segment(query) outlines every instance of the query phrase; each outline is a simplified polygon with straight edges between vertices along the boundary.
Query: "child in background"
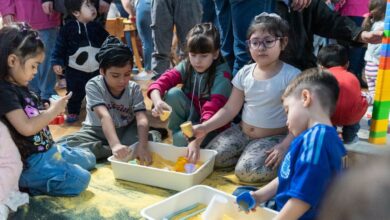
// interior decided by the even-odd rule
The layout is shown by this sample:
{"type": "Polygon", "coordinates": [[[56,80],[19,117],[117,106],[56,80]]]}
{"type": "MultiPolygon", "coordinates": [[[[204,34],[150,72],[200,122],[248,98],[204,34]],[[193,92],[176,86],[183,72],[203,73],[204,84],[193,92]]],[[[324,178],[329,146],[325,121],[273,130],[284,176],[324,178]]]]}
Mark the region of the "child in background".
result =
{"type": "Polygon", "coordinates": [[[73,147],[89,148],[98,160],[114,155],[119,159],[127,159],[131,157],[136,157],[143,164],[149,165],[152,161],[150,153],[147,148],[148,136],[148,120],[145,113],[146,109],[141,89],[137,83],[130,81],[133,64],[133,55],[129,48],[113,36],[109,36],[103,44],[97,56],[99,61],[100,75],[93,78],[86,84],[86,101],[87,115],[80,131],[68,136],[63,137],[58,142],[73,147]],[[130,151],[129,146],[137,141],[139,142],[134,152],[130,151]]]}
{"type": "Polygon", "coordinates": [[[69,15],[73,18],[64,25],[61,29],[51,59],[54,72],[59,75],[65,74],[67,92],[73,91],[73,94],[69,101],[67,106],[68,114],[66,118],[66,122],[73,123],[79,120],[81,104],[85,96],[85,86],[88,80],[99,74],[99,65],[96,59],[96,55],[101,45],[108,35],[107,31],[98,23],[94,21],[97,13],[95,8],[90,0],[66,0],[65,5],[69,15]]]}
{"type": "Polygon", "coordinates": [[[360,84],[356,76],[347,70],[349,65],[347,48],[337,44],[333,44],[324,47],[319,52],[317,59],[320,66],[326,68],[334,75],[338,82],[340,90],[335,112],[332,116],[331,119],[334,126],[343,126],[342,131],[342,135],[344,144],[349,144],[357,142],[359,139],[357,135],[360,128],[359,122],[366,112],[368,105],[366,97],[362,95],[360,84]]]}
{"type": "Polygon", "coordinates": [[[287,22],[275,14],[262,13],[254,18],[248,30],[248,45],[251,56],[255,63],[243,67],[233,79],[233,90],[226,105],[207,121],[193,127],[197,138],[195,143],[203,138],[205,134],[218,128],[231,121],[240,111],[243,105],[242,121],[240,125],[235,125],[220,134],[210,142],[206,148],[216,150],[218,153],[215,159],[215,166],[224,168],[234,166],[236,176],[242,181],[252,183],[270,181],[276,176],[276,172],[271,168],[276,168],[282,159],[292,139],[292,135],[285,136],[288,132],[286,125],[286,116],[280,99],[289,82],[299,74],[300,70],[279,60],[280,55],[287,45],[289,28],[287,22]]]}
{"type": "Polygon", "coordinates": [[[268,200],[275,196],[277,209],[280,213],[273,219],[315,219],[317,214],[320,203],[332,178],[342,169],[342,157],[346,155],[346,151],[335,129],[332,125],[330,118],[336,106],[339,90],[337,80],[329,72],[315,68],[303,71],[287,88],[282,97],[285,110],[287,114],[287,125],[289,130],[295,137],[282,163],[277,177],[271,182],[257,191],[251,193],[255,200],[259,204],[268,200]]]}
{"type": "Polygon", "coordinates": [[[83,150],[76,150],[64,147],[56,146],[49,129],[47,125],[59,114],[63,112],[71,93],[66,96],[56,100],[51,99],[51,104],[46,111],[39,112],[38,109],[39,102],[37,96],[28,90],[27,85],[37,72],[38,65],[44,60],[44,46],[42,42],[39,38],[37,32],[30,30],[28,26],[20,23],[5,27],[0,30],[0,47],[2,52],[0,54],[0,104],[0,118],[7,126],[15,143],[17,146],[24,162],[24,167],[19,182],[19,186],[28,190],[30,194],[35,195],[43,194],[61,196],[67,196],[78,195],[87,188],[90,180],[90,174],[87,170],[94,168],[96,162],[91,152],[83,150]]]}
{"type": "MultiPolygon", "coordinates": [[[[364,58],[366,62],[365,71],[365,75],[368,87],[369,93],[368,100],[370,105],[372,105],[374,101],[375,94],[375,90],[377,74],[379,67],[379,63],[381,48],[381,44],[370,44],[369,42],[364,58]]],[[[384,21],[387,2],[386,0],[371,0],[369,4],[369,16],[364,19],[363,26],[364,30],[371,31],[384,30],[384,21]]]]}
{"type": "Polygon", "coordinates": [[[0,120],[0,220],[6,220],[10,210],[16,211],[18,207],[24,204],[28,203],[29,199],[28,194],[19,192],[18,184],[20,175],[22,171],[23,165],[19,152],[17,147],[13,141],[11,136],[6,126],[0,120]]]}
{"type": "MultiPolygon", "coordinates": [[[[164,110],[172,110],[168,127],[172,132],[174,146],[187,146],[188,142],[180,130],[180,126],[183,122],[190,121],[194,123],[201,123],[210,119],[218,110],[224,106],[231,92],[230,73],[229,67],[220,54],[220,38],[217,29],[210,23],[202,23],[194,26],[187,35],[187,42],[188,58],[181,62],[174,68],[165,72],[160,78],[149,86],[147,94],[152,99],[154,106],[152,112],[155,117],[162,114],[164,110]],[[182,89],[175,87],[179,84],[183,84],[182,89]],[[161,97],[164,97],[164,102],[161,97]]],[[[198,140],[196,146],[190,143],[188,150],[188,159],[194,163],[199,157],[199,146],[207,144],[216,134],[215,132],[210,134],[204,139],[198,140]]],[[[219,127],[230,123],[229,119],[219,127]]]]}

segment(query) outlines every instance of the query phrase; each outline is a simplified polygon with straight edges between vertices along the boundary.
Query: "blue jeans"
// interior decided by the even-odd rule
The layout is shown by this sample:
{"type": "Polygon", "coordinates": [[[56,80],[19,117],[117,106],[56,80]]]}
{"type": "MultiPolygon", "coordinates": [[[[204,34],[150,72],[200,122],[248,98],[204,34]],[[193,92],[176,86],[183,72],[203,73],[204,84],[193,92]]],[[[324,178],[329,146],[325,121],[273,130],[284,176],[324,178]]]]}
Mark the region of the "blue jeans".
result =
{"type": "Polygon", "coordinates": [[[202,19],[202,23],[206,22],[210,22],[213,23],[219,30],[219,25],[218,20],[216,14],[216,10],[214,2],[214,0],[201,0],[202,7],[203,11],[202,19]]]}
{"type": "Polygon", "coordinates": [[[348,143],[352,142],[357,135],[358,132],[360,128],[360,126],[359,121],[358,123],[351,125],[349,125],[343,126],[342,131],[342,135],[344,143],[348,143]]]}
{"type": "Polygon", "coordinates": [[[153,45],[152,31],[150,26],[151,24],[151,0],[139,0],[136,6],[136,23],[139,36],[142,42],[143,52],[143,57],[144,67],[146,71],[151,70],[151,62],[154,44],[153,45]]]}
{"type": "Polygon", "coordinates": [[[29,88],[43,99],[48,100],[52,95],[57,94],[55,91],[56,76],[52,69],[50,59],[53,48],[54,49],[57,36],[58,32],[57,28],[50,28],[52,29],[38,30],[39,36],[43,42],[45,47],[45,58],[43,62],[39,65],[37,73],[29,84],[29,88]]]}
{"type": "Polygon", "coordinates": [[[249,55],[245,41],[247,40],[247,31],[253,18],[257,15],[263,12],[271,12],[274,10],[275,6],[274,0],[215,0],[216,13],[220,27],[221,41],[221,51],[232,70],[233,77],[237,73],[239,69],[250,61],[251,59],[249,55]]]}
{"type": "Polygon", "coordinates": [[[87,188],[91,177],[88,171],[94,168],[96,163],[96,157],[88,150],[73,148],[63,146],[59,148],[54,146],[46,152],[33,154],[26,160],[27,168],[23,170],[19,182],[20,187],[28,189],[31,195],[43,195],[41,194],[56,196],[73,196],[78,195],[87,188]]]}
{"type": "MultiPolygon", "coordinates": [[[[364,58],[366,50],[366,47],[360,46],[351,46],[348,48],[349,60],[349,65],[350,63],[348,70],[354,74],[358,79],[362,86],[363,84],[362,73],[364,66],[364,62],[365,64],[364,58]]],[[[361,26],[364,19],[364,17],[352,16],[348,16],[357,24],[355,25],[361,26]]]]}

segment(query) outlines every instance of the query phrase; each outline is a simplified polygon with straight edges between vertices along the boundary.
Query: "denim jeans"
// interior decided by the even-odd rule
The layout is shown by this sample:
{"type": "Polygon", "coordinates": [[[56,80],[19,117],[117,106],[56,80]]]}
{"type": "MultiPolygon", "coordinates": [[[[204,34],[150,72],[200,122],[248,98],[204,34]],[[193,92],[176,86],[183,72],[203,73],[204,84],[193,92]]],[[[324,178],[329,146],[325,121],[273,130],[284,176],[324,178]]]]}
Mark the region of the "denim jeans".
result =
{"type": "Polygon", "coordinates": [[[91,177],[88,171],[94,168],[96,163],[95,156],[88,150],[67,147],[63,146],[59,148],[54,146],[46,152],[34,154],[27,158],[27,168],[22,173],[19,182],[20,187],[27,188],[32,195],[43,195],[41,194],[56,196],[74,196],[79,194],[87,188],[91,177]]]}
{"type": "MultiPolygon", "coordinates": [[[[360,46],[350,46],[349,48],[348,46],[349,62],[349,66],[348,70],[354,74],[358,79],[362,86],[363,85],[364,85],[362,77],[362,73],[364,66],[364,58],[366,50],[366,47],[360,46]]],[[[364,17],[350,16],[349,17],[357,24],[355,25],[361,26],[364,19],[364,17]]]]}
{"type": "Polygon", "coordinates": [[[357,138],[357,134],[360,128],[360,126],[359,121],[358,123],[351,125],[349,125],[343,126],[342,131],[343,142],[345,143],[349,143],[353,141],[356,136],[357,138]]]}
{"type": "Polygon", "coordinates": [[[210,22],[213,23],[219,30],[219,25],[218,20],[216,14],[216,10],[214,2],[214,0],[201,0],[202,8],[203,12],[202,17],[202,23],[206,22],[210,22]]]}
{"type": "Polygon", "coordinates": [[[179,42],[179,48],[185,48],[186,36],[190,29],[192,28],[201,21],[201,5],[199,0],[152,0],[151,11],[151,22],[152,34],[154,42],[154,51],[152,55],[152,70],[159,75],[160,75],[170,68],[170,54],[172,45],[173,29],[175,24],[176,32],[179,42]]]}
{"type": "Polygon", "coordinates": [[[215,0],[216,13],[220,27],[221,43],[221,51],[228,63],[234,77],[239,69],[250,61],[251,59],[249,55],[245,41],[247,40],[247,31],[253,18],[257,15],[263,12],[271,12],[274,10],[275,6],[274,0],[215,0]]]}
{"type": "Polygon", "coordinates": [[[43,99],[48,100],[52,95],[57,94],[55,91],[56,76],[52,69],[50,59],[53,48],[54,49],[57,36],[58,32],[58,28],[50,28],[52,29],[38,30],[39,36],[43,42],[45,47],[45,58],[43,62],[39,65],[37,73],[34,77],[29,84],[29,88],[43,99]]]}
{"type": "Polygon", "coordinates": [[[151,62],[154,44],[153,45],[152,31],[150,25],[151,27],[151,0],[139,0],[136,6],[136,23],[139,36],[142,42],[143,52],[143,57],[144,67],[146,71],[151,70],[151,62]]]}

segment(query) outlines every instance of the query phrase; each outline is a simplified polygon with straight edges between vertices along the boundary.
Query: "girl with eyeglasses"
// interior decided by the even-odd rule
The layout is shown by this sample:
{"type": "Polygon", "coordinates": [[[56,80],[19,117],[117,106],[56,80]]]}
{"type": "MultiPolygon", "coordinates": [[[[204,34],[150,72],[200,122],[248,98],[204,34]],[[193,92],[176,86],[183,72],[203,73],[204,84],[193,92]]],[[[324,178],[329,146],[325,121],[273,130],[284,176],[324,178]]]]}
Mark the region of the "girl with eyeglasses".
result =
{"type": "MultiPolygon", "coordinates": [[[[72,94],[60,98],[56,100],[51,99],[50,104],[45,111],[39,112],[38,107],[40,100],[27,86],[37,72],[39,65],[43,62],[45,55],[45,48],[37,32],[30,29],[26,24],[18,23],[1,28],[0,33],[0,104],[0,119],[7,127],[18,149],[24,164],[19,181],[19,186],[27,191],[32,195],[76,196],[87,188],[90,180],[90,174],[87,170],[93,169],[96,163],[95,157],[91,152],[86,150],[59,146],[55,143],[49,129],[48,125],[56,116],[64,111],[67,103],[72,94]]],[[[1,141],[0,145],[7,144],[1,141]]],[[[4,174],[2,169],[0,175],[4,174]]]]}
{"type": "Polygon", "coordinates": [[[233,86],[232,93],[226,105],[221,109],[209,120],[193,127],[196,138],[201,138],[209,132],[218,128],[230,121],[243,109],[241,123],[233,126],[220,134],[209,143],[205,148],[217,150],[215,166],[219,168],[225,168],[235,166],[235,174],[242,182],[264,182],[272,180],[276,175],[276,169],[283,158],[285,152],[294,136],[288,135],[288,130],[286,126],[286,115],[282,106],[281,97],[285,89],[291,80],[300,73],[300,70],[279,60],[280,55],[288,43],[287,37],[289,28],[287,22],[275,14],[263,13],[255,17],[248,30],[248,38],[247,43],[251,57],[256,62],[245,66],[239,71],[232,81],[233,86]]]}

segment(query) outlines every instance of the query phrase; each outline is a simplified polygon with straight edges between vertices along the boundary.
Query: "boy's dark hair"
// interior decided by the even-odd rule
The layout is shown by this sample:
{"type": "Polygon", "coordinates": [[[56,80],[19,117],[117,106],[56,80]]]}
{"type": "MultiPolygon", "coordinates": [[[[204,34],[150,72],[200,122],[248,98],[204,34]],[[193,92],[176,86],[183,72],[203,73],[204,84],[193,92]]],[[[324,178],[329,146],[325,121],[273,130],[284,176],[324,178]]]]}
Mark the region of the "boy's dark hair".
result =
{"type": "Polygon", "coordinates": [[[329,68],[337,66],[345,66],[348,62],[348,53],[347,49],[343,46],[338,44],[331,44],[321,48],[318,54],[317,59],[318,64],[319,64],[325,67],[325,68],[329,68]]]}
{"type": "Polygon", "coordinates": [[[8,59],[9,55],[14,54],[18,56],[21,60],[23,65],[27,59],[35,56],[44,51],[44,45],[42,41],[41,41],[37,32],[31,29],[32,28],[25,23],[20,23],[14,23],[8,26],[3,27],[0,31],[0,80],[6,80],[10,73],[8,65],[8,59]]]}
{"type": "MultiPolygon", "coordinates": [[[[220,50],[220,36],[218,31],[215,26],[211,23],[200,23],[202,24],[197,24],[191,29],[187,35],[187,51],[193,53],[213,53],[220,50]]],[[[225,62],[220,53],[219,52],[219,57],[213,61],[210,67],[206,71],[209,73],[206,79],[207,85],[204,91],[202,88],[200,92],[205,91],[205,93],[201,93],[201,95],[209,94],[215,78],[216,67],[222,63],[225,62]]],[[[185,64],[185,68],[187,73],[185,78],[183,80],[183,85],[182,89],[187,87],[191,87],[193,83],[191,81],[192,77],[192,73],[194,69],[191,65],[188,58],[185,64]]]]}
{"type": "Polygon", "coordinates": [[[292,95],[295,96],[300,96],[302,90],[306,89],[311,92],[316,94],[323,109],[331,116],[335,109],[337,103],[339,92],[339,87],[338,82],[334,76],[329,72],[323,69],[319,68],[311,68],[304,71],[293,80],[290,83],[287,87],[282,97],[282,100],[292,95]]]}
{"type": "Polygon", "coordinates": [[[81,9],[83,2],[88,1],[86,2],[94,3],[94,0],[64,0],[64,5],[68,15],[72,17],[74,17],[73,13],[81,10],[81,9]]]}
{"type": "Polygon", "coordinates": [[[99,63],[99,68],[103,68],[101,69],[106,70],[109,68],[113,66],[118,67],[124,67],[124,66],[129,64],[133,67],[133,55],[129,47],[121,42],[119,39],[113,36],[108,36],[104,42],[103,43],[97,55],[97,59],[99,63]]]}

